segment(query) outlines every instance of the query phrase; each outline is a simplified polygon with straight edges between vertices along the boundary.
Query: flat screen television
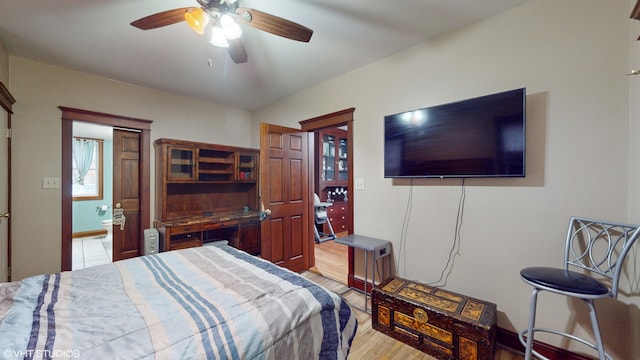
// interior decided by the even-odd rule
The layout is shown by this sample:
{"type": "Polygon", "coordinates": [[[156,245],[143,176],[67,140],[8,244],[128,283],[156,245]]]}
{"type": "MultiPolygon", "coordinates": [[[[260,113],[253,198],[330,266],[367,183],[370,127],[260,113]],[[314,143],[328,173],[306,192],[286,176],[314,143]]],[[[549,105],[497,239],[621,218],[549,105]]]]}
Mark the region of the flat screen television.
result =
{"type": "Polygon", "coordinates": [[[384,116],[384,178],[436,177],[441,178],[456,177],[460,178],[483,177],[525,177],[525,152],[526,88],[521,88],[397,114],[384,116]]]}

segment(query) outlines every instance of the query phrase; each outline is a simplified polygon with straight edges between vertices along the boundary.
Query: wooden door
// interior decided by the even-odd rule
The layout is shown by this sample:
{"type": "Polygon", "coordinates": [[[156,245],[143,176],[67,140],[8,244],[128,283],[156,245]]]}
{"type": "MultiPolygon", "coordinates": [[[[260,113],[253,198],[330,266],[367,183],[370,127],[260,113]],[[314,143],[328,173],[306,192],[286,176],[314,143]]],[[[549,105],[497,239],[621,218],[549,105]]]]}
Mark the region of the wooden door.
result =
{"type": "Polygon", "coordinates": [[[15,100],[2,82],[0,82],[0,132],[0,172],[0,282],[11,281],[11,229],[10,225],[11,197],[11,135],[10,136],[12,107],[15,102],[15,100]]]}
{"type": "MultiPolygon", "coordinates": [[[[8,188],[9,174],[9,138],[1,133],[0,140],[0,256],[0,282],[4,282],[8,280],[8,271],[10,258],[9,249],[8,227],[10,219],[9,216],[8,188]]],[[[8,115],[6,111],[0,107],[0,130],[3,132],[9,128],[8,121],[8,115]]]]}
{"type": "Polygon", "coordinates": [[[140,132],[114,129],[113,136],[113,202],[114,220],[119,209],[123,210],[125,221],[123,226],[114,223],[112,232],[113,244],[113,261],[135,257],[142,254],[142,243],[140,234],[142,234],[140,218],[140,165],[140,132]]]}
{"type": "Polygon", "coordinates": [[[292,270],[298,272],[308,269],[311,252],[310,241],[313,237],[311,223],[311,190],[309,186],[310,173],[311,169],[308,154],[309,133],[296,129],[262,123],[260,134],[260,186],[261,200],[264,207],[271,210],[271,214],[263,222],[261,228],[261,253],[262,257],[274,263],[292,270]]]}

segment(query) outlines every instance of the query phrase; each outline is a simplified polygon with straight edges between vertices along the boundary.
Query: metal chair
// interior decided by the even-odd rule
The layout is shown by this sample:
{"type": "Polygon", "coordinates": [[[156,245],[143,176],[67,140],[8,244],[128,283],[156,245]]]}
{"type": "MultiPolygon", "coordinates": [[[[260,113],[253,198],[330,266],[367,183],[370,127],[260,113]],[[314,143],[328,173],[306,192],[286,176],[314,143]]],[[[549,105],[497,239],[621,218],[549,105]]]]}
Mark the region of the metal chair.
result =
{"type": "Polygon", "coordinates": [[[638,225],[627,224],[582,218],[572,217],[570,221],[565,244],[564,264],[562,268],[538,267],[523,268],[520,273],[522,280],[533,287],[530,304],[528,328],[519,333],[520,342],[525,346],[525,360],[530,360],[533,355],[542,359],[549,360],[533,349],[534,332],[544,332],[559,335],[581,343],[597,350],[600,360],[611,359],[604,349],[599,327],[594,300],[617,296],[619,280],[623,267],[624,259],[638,237],[640,232],[638,225]],[[588,305],[595,340],[595,344],[569,333],[547,328],[535,327],[537,296],[540,291],[546,291],[579,299],[588,305]]]}

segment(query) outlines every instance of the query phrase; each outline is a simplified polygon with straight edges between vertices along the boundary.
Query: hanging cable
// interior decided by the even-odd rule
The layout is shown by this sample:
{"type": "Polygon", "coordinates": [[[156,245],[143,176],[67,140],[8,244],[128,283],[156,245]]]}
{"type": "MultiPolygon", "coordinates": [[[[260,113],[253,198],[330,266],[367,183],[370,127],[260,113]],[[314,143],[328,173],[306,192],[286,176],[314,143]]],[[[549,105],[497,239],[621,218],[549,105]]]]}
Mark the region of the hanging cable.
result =
{"type": "Polygon", "coordinates": [[[400,274],[399,269],[401,261],[400,260],[402,259],[403,266],[405,266],[405,272],[406,270],[406,262],[402,257],[404,247],[406,240],[412,205],[413,185],[413,178],[410,181],[410,188],[407,200],[407,203],[403,221],[401,233],[400,238],[399,250],[398,257],[396,265],[396,274],[400,274]]]}
{"type": "Polygon", "coordinates": [[[454,234],[454,240],[451,248],[449,254],[446,264],[441,273],[440,278],[436,281],[427,284],[436,287],[441,287],[446,285],[447,280],[448,276],[451,272],[453,267],[452,260],[453,262],[453,254],[455,250],[459,245],[460,237],[460,230],[462,225],[462,221],[464,206],[465,199],[466,195],[465,184],[465,179],[463,177],[461,187],[461,192],[459,200],[458,208],[455,227],[454,234]],[[444,283],[440,285],[436,285],[444,279],[444,283]],[[445,272],[447,277],[445,279],[445,272]],[[447,268],[449,270],[447,273],[447,268]]]}

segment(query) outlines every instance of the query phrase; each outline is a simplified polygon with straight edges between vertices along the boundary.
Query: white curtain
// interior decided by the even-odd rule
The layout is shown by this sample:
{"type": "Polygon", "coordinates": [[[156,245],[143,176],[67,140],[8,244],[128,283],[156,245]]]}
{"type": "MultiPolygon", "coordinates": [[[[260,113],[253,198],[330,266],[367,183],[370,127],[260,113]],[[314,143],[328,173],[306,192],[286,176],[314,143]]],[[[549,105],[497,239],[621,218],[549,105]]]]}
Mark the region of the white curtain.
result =
{"type": "Polygon", "coordinates": [[[78,184],[84,185],[84,180],[90,168],[93,158],[97,142],[96,140],[84,139],[76,138],[73,142],[73,156],[79,175],[78,184]]]}

